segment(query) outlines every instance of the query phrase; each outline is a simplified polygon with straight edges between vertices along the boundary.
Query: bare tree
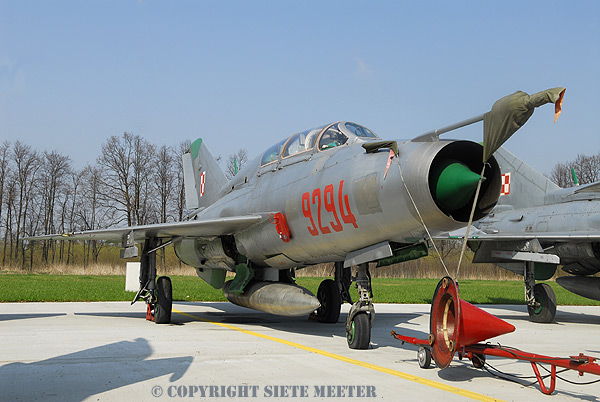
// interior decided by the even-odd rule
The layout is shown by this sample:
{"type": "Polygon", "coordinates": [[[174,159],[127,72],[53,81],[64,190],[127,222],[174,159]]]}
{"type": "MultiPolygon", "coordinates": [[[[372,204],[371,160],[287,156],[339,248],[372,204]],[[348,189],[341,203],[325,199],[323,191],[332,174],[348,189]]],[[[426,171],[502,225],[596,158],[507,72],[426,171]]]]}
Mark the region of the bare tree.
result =
{"type": "MultiPolygon", "coordinates": [[[[61,155],[54,151],[49,153],[45,151],[41,171],[41,180],[44,185],[41,189],[42,198],[43,224],[43,229],[44,233],[56,233],[55,218],[56,202],[59,197],[63,198],[68,196],[71,189],[65,183],[67,176],[71,169],[69,157],[61,155]]],[[[42,251],[42,260],[48,264],[48,259],[49,249],[51,248],[54,254],[54,241],[44,241],[42,251]]]]}
{"type": "Polygon", "coordinates": [[[593,183],[600,180],[600,153],[590,156],[579,154],[573,163],[575,167],[576,173],[581,184],[593,183]]]}
{"type": "Polygon", "coordinates": [[[135,136],[133,143],[134,148],[132,170],[133,174],[134,204],[134,210],[135,222],[140,225],[158,222],[158,212],[156,209],[156,200],[153,196],[152,181],[152,176],[156,163],[156,146],[150,143],[139,136],[135,136]]]}
{"type": "Polygon", "coordinates": [[[13,147],[13,160],[15,167],[15,173],[17,178],[18,208],[15,215],[16,219],[16,225],[15,246],[14,250],[15,254],[15,258],[18,258],[19,251],[21,251],[21,263],[24,263],[24,249],[20,250],[20,239],[25,233],[27,218],[27,214],[29,210],[33,186],[35,182],[34,178],[40,166],[37,152],[32,150],[30,146],[23,144],[18,140],[13,147]]]}
{"type": "Polygon", "coordinates": [[[8,264],[11,265],[13,258],[13,243],[14,239],[13,226],[13,220],[15,207],[15,203],[17,191],[17,176],[13,173],[8,175],[5,184],[5,194],[4,199],[6,215],[5,219],[3,243],[3,257],[2,264],[5,265],[7,261],[7,255],[8,257],[8,264]],[[10,247],[7,254],[7,247],[10,243],[10,247]]]}
{"type": "Polygon", "coordinates": [[[175,158],[176,166],[175,170],[176,190],[174,192],[177,196],[175,203],[176,212],[178,221],[182,221],[184,219],[184,215],[186,206],[185,199],[185,193],[183,171],[183,163],[182,159],[185,152],[190,148],[191,142],[190,140],[185,140],[180,143],[177,148],[177,152],[175,158]]]}
{"type": "MultiPolygon", "coordinates": [[[[81,230],[94,230],[112,226],[115,222],[114,210],[111,208],[107,208],[102,205],[100,192],[103,174],[101,167],[97,166],[88,165],[81,172],[82,179],[81,180],[80,189],[77,194],[79,208],[75,211],[75,219],[81,230]]],[[[94,263],[98,263],[98,257],[100,252],[105,245],[105,241],[94,240],[84,241],[84,266],[88,265],[90,261],[90,253],[94,263]]]]}
{"type": "Polygon", "coordinates": [[[565,163],[557,163],[553,168],[548,178],[559,186],[559,187],[564,188],[569,187],[573,185],[570,169],[571,169],[569,165],[565,163]]]}
{"type": "Polygon", "coordinates": [[[597,154],[590,156],[578,154],[574,161],[563,163],[557,163],[552,170],[548,178],[562,188],[574,186],[571,169],[574,169],[579,182],[579,184],[586,184],[595,182],[600,180],[600,153],[597,154]]]}
{"type": "Polygon", "coordinates": [[[111,136],[102,146],[101,154],[98,159],[98,164],[103,168],[104,174],[102,181],[101,193],[107,205],[120,212],[129,226],[148,223],[151,190],[149,181],[154,163],[155,147],[140,137],[126,132],[121,137],[111,136]]]}
{"type": "Polygon", "coordinates": [[[2,223],[3,211],[5,188],[5,183],[7,182],[10,172],[9,157],[10,143],[6,141],[0,145],[0,235],[2,232],[2,223]]]}
{"type": "Polygon", "coordinates": [[[167,222],[169,213],[170,200],[172,197],[172,191],[175,184],[173,180],[174,173],[175,157],[172,149],[163,145],[163,146],[159,148],[156,154],[156,164],[153,174],[154,184],[158,196],[159,206],[160,222],[163,223],[167,222]]]}
{"type": "Polygon", "coordinates": [[[238,171],[242,169],[244,165],[248,162],[248,153],[246,149],[239,149],[236,153],[230,154],[228,157],[226,166],[225,171],[225,176],[230,180],[236,175],[238,171]]]}

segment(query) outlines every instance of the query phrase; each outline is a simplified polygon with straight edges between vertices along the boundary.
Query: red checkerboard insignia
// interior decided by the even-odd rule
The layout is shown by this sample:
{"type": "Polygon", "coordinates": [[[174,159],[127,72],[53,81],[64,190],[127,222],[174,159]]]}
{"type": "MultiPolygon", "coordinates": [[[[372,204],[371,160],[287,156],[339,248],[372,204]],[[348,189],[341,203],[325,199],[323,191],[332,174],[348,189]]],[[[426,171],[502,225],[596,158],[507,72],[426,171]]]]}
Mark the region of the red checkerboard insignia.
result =
{"type": "Polygon", "coordinates": [[[506,173],[501,175],[501,191],[500,195],[509,195],[510,193],[510,173],[506,173]]]}
{"type": "Polygon", "coordinates": [[[204,194],[205,190],[205,183],[206,171],[203,171],[200,176],[200,196],[201,198],[204,194]]]}

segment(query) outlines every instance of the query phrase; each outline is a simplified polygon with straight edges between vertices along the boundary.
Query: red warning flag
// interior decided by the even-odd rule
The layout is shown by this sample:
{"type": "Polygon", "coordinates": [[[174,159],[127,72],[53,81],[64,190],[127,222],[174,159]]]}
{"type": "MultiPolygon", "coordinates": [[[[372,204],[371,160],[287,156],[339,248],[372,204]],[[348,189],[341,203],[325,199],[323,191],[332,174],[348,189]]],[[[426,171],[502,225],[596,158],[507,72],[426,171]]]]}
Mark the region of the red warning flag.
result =
{"type": "Polygon", "coordinates": [[[562,105],[564,96],[566,89],[566,87],[559,95],[559,97],[557,101],[555,103],[555,117],[554,121],[556,124],[556,122],[562,111],[562,105]]]}

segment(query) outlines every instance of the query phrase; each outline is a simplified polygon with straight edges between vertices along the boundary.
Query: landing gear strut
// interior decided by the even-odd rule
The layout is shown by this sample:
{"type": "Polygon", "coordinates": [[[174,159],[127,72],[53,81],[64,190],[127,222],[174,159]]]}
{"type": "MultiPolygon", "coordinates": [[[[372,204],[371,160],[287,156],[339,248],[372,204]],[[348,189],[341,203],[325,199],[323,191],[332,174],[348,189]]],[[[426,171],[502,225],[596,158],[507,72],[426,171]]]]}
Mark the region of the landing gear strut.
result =
{"type": "Polygon", "coordinates": [[[147,310],[146,319],[154,322],[158,324],[167,324],[171,322],[172,302],[172,287],[170,277],[163,276],[156,279],[156,256],[155,252],[160,245],[159,239],[155,238],[150,238],[145,240],[140,261],[140,288],[131,304],[134,304],[137,300],[141,299],[145,301],[147,305],[147,310]]]}
{"type": "Polygon", "coordinates": [[[335,262],[335,280],[327,279],[321,282],[317,293],[317,297],[322,305],[317,310],[316,318],[321,322],[332,323],[338,322],[342,302],[353,304],[346,319],[346,335],[348,344],[351,349],[367,349],[370,343],[371,329],[375,314],[372,299],[371,277],[369,272],[368,263],[358,265],[356,277],[352,277],[350,267],[344,268],[344,262],[335,262]],[[353,303],[349,291],[352,281],[356,282],[359,295],[358,301],[353,303]]]}
{"type": "Polygon", "coordinates": [[[549,323],[554,320],[556,312],[556,298],[554,292],[550,286],[544,283],[535,284],[535,279],[534,262],[524,262],[525,296],[529,315],[532,322],[543,323],[549,323]]]}
{"type": "Polygon", "coordinates": [[[357,274],[355,280],[359,295],[359,300],[353,304],[348,314],[346,324],[346,332],[348,345],[352,349],[367,349],[370,343],[371,329],[375,314],[374,308],[372,301],[371,277],[369,272],[368,263],[364,263],[357,266],[357,274]]]}

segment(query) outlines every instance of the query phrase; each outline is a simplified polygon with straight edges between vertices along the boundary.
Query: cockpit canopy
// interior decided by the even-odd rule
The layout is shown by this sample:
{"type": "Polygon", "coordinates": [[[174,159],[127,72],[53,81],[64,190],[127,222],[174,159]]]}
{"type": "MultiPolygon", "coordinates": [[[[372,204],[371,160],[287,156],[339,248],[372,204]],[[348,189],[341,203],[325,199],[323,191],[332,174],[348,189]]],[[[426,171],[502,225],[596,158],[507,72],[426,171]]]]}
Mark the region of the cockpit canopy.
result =
{"type": "Polygon", "coordinates": [[[318,151],[323,151],[360,140],[364,141],[367,140],[380,139],[377,135],[365,127],[351,122],[337,122],[297,133],[285,139],[266,150],[261,159],[261,166],[277,161],[280,157],[285,158],[304,152],[311,151],[317,146],[318,151]]]}

